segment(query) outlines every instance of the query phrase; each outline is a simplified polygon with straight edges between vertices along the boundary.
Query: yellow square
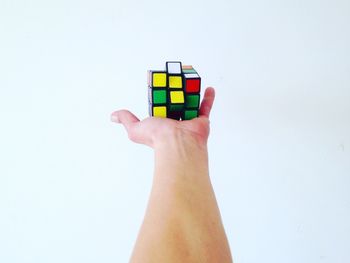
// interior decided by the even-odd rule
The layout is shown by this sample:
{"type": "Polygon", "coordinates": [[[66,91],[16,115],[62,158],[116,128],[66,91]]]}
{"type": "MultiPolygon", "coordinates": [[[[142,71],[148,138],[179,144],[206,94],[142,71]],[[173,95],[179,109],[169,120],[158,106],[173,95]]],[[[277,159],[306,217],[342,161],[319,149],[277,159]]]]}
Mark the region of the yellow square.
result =
{"type": "Polygon", "coordinates": [[[170,94],[171,103],[184,103],[184,95],[183,91],[171,91],[170,94]]]}
{"type": "Polygon", "coordinates": [[[152,79],[153,81],[152,80],[153,87],[166,87],[166,73],[153,73],[153,77],[152,79]]]}
{"type": "Polygon", "coordinates": [[[167,117],[166,110],[166,106],[157,106],[159,107],[154,107],[153,110],[153,116],[156,117],[162,117],[166,118],[167,117]]]}
{"type": "Polygon", "coordinates": [[[182,88],[182,77],[180,76],[169,76],[169,88],[182,88]]]}

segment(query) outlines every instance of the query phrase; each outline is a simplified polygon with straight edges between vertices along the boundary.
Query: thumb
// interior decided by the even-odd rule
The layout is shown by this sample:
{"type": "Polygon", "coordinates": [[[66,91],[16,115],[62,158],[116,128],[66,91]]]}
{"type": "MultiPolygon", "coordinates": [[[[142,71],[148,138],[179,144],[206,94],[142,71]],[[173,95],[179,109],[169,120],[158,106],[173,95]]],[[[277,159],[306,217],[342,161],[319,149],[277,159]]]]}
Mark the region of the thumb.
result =
{"type": "Polygon", "coordinates": [[[130,111],[126,110],[118,110],[120,111],[116,111],[111,114],[111,121],[117,123],[121,123],[125,128],[127,132],[130,139],[133,140],[133,137],[136,137],[133,135],[135,128],[136,124],[140,122],[140,120],[133,114],[130,111]]]}

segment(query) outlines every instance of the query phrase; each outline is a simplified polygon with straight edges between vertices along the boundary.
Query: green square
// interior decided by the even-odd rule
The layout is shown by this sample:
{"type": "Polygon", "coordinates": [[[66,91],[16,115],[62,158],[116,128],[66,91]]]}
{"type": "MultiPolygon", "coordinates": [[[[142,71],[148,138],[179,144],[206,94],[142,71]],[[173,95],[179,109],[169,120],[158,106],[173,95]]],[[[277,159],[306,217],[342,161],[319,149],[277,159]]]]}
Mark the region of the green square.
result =
{"type": "Polygon", "coordinates": [[[197,95],[187,95],[186,98],[186,108],[198,108],[199,106],[199,97],[201,96],[197,95]]]}
{"type": "Polygon", "coordinates": [[[198,117],[198,110],[185,110],[184,113],[184,120],[190,120],[194,118],[198,117]]]}
{"type": "Polygon", "coordinates": [[[173,112],[176,111],[182,111],[184,106],[184,104],[170,104],[169,106],[169,110],[173,112]]]}
{"type": "Polygon", "coordinates": [[[193,69],[184,69],[182,70],[184,74],[198,73],[193,69]]]}
{"type": "Polygon", "coordinates": [[[167,102],[166,95],[166,90],[153,90],[153,103],[156,104],[165,104],[167,102]]]}

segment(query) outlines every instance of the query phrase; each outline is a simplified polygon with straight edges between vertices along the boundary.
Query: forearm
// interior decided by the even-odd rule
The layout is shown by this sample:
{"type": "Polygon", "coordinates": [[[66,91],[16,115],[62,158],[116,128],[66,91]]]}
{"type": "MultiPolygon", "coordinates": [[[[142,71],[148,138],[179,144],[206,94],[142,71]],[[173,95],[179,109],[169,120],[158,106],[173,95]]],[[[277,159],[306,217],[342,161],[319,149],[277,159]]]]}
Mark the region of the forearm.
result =
{"type": "Polygon", "coordinates": [[[222,224],[219,211],[211,184],[208,171],[208,157],[206,143],[196,141],[195,137],[185,132],[176,132],[155,146],[155,174],[150,198],[144,221],[132,256],[132,262],[232,262],[228,244],[222,224]]]}

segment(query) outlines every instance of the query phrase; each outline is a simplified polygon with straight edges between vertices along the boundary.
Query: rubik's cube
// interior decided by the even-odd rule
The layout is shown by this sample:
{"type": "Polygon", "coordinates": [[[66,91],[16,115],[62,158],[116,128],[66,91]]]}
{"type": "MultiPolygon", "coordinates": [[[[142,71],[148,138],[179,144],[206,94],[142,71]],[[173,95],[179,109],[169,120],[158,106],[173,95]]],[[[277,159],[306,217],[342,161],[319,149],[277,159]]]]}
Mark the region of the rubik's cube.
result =
{"type": "Polygon", "coordinates": [[[160,71],[148,70],[148,82],[149,114],[151,116],[158,117],[171,118],[177,120],[190,120],[198,116],[199,112],[200,95],[201,85],[201,78],[192,66],[183,66],[181,62],[166,62],[166,67],[165,71],[160,71]]]}

